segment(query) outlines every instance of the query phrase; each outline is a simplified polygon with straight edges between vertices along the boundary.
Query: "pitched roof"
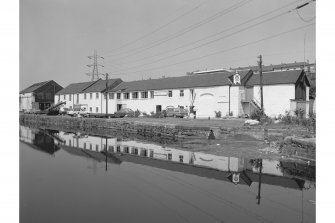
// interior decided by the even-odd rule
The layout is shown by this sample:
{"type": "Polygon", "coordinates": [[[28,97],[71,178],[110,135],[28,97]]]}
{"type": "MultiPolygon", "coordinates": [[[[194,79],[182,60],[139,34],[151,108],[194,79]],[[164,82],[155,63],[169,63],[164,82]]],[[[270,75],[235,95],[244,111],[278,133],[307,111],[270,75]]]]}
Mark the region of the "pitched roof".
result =
{"type": "MultiPolygon", "coordinates": [[[[314,65],[313,64],[309,64],[302,62],[295,62],[293,63],[285,63],[273,65],[263,65],[262,68],[263,71],[271,71],[281,69],[279,70],[284,70],[292,68],[303,68],[306,64],[306,66],[310,65],[314,65]]],[[[246,66],[248,67],[243,67],[231,68],[231,70],[243,70],[250,69],[254,71],[258,71],[259,69],[259,67],[257,66],[246,66]]]]}
{"type": "Polygon", "coordinates": [[[82,91],[96,82],[97,81],[92,81],[88,82],[74,83],[69,85],[63,89],[56,93],[56,95],[65,94],[69,94],[78,93],[82,92],[82,91]]]}
{"type": "MultiPolygon", "coordinates": [[[[269,72],[264,72],[263,75],[263,84],[266,85],[285,84],[295,84],[298,80],[300,76],[305,71],[301,70],[291,70],[287,71],[269,72]]],[[[254,73],[251,77],[247,83],[247,85],[251,85],[251,86],[255,85],[259,85],[260,81],[260,76],[258,73],[254,73]]]]}
{"type": "Polygon", "coordinates": [[[46,84],[47,83],[51,81],[50,79],[49,81],[47,81],[36,83],[21,91],[20,90],[21,95],[23,93],[30,93],[34,92],[39,88],[46,84]]]}
{"type": "MultiPolygon", "coordinates": [[[[114,91],[135,91],[158,90],[167,89],[190,88],[197,87],[220,86],[229,85],[232,83],[229,79],[230,76],[235,74],[235,72],[227,72],[222,71],[218,72],[215,72],[203,74],[192,75],[176,77],[171,77],[165,78],[144,80],[127,82],[123,82],[119,85],[112,90],[114,91]]],[[[243,78],[249,71],[242,71],[238,72],[243,78]]]]}
{"type": "MultiPolygon", "coordinates": [[[[101,92],[105,90],[106,88],[106,80],[99,79],[98,81],[97,81],[92,85],[86,88],[81,92],[83,92],[87,93],[88,92],[101,92]]],[[[115,84],[121,82],[123,81],[119,78],[115,79],[108,79],[108,86],[110,87],[115,84]]]]}

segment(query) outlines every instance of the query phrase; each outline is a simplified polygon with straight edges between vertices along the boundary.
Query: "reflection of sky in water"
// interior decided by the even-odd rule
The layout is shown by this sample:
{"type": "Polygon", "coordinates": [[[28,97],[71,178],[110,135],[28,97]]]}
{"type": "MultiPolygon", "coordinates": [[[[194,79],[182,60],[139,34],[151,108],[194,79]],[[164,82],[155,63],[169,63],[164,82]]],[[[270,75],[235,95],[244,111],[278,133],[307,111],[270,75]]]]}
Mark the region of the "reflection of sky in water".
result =
{"type": "Polygon", "coordinates": [[[20,204],[22,216],[27,219],[31,218],[39,222],[98,222],[102,221],[131,222],[301,222],[302,218],[307,222],[315,222],[315,182],[308,180],[316,177],[304,176],[301,170],[310,170],[305,166],[262,159],[262,168],[257,167],[257,160],[219,156],[197,152],[185,151],[153,144],[133,141],[119,141],[115,138],[104,138],[63,132],[51,133],[45,130],[41,132],[20,126],[20,140],[25,143],[20,145],[20,189],[21,197],[20,204]],[[26,145],[39,151],[46,151],[52,156],[46,156],[28,149],[26,145]],[[105,157],[106,140],[109,153],[105,157]],[[256,203],[260,193],[260,206],[256,203]],[[53,151],[48,147],[61,148],[53,151]]]}

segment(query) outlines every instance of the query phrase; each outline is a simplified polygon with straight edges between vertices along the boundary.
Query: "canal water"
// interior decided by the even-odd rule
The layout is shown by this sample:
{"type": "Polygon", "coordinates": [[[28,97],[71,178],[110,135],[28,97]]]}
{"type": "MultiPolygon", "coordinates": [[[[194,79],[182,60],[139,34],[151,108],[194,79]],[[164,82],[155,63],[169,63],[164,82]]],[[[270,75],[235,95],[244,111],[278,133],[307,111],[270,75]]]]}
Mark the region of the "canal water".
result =
{"type": "Polygon", "coordinates": [[[315,222],[315,167],[308,164],[268,160],[228,157],[181,150],[157,144],[110,137],[91,136],[80,133],[72,133],[52,130],[36,129],[20,126],[20,222],[58,222],[160,222],[287,222],[315,222]]]}

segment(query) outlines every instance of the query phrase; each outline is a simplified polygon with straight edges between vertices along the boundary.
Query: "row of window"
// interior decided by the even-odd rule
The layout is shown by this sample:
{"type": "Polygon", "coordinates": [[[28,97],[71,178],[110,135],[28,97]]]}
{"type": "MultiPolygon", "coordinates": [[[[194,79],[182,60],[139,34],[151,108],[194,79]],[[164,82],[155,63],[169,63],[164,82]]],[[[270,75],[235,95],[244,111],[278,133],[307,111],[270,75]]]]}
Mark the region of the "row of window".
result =
{"type": "MultiPolygon", "coordinates": [[[[132,99],[138,99],[139,97],[139,92],[133,92],[131,93],[132,99]]],[[[140,92],[141,94],[141,98],[148,98],[148,91],[143,91],[145,92],[140,92]]],[[[130,99],[130,94],[128,91],[127,93],[123,93],[123,99],[130,99]]],[[[108,98],[110,99],[114,99],[114,95],[115,93],[110,93],[112,92],[108,93],[108,98]]],[[[168,92],[168,97],[173,97],[173,91],[171,90],[169,91],[168,92]]],[[[179,95],[180,97],[184,97],[184,90],[180,90],[179,95]]],[[[116,93],[116,100],[117,99],[121,99],[121,93],[116,93]]],[[[154,98],[154,91],[150,91],[150,98],[154,98]]],[[[93,93],[89,93],[90,100],[91,99],[93,98],[93,93]]],[[[73,100],[72,99],[72,95],[70,93],[69,95],[69,101],[73,100]]],[[[194,91],[193,89],[190,89],[190,94],[193,95],[194,91]]],[[[96,99],[99,99],[99,93],[96,93],[96,99]]],[[[87,99],[87,95],[85,92],[84,97],[85,101],[87,99]]],[[[66,100],[66,95],[63,95],[64,100],[66,100]]],[[[77,100],[79,100],[79,94],[77,94],[77,100]]],[[[104,99],[106,99],[106,92],[104,95],[104,99]]],[[[59,99],[60,101],[60,97],[59,95],[59,99]]]]}
{"type": "MultiPolygon", "coordinates": [[[[139,152],[139,149],[134,147],[130,149],[128,146],[124,146],[122,153],[129,153],[135,155],[140,155],[146,157],[148,156],[147,150],[145,149],[141,149],[139,152]]],[[[108,152],[114,153],[113,152],[121,153],[121,146],[117,145],[115,151],[115,147],[110,145],[108,147],[108,152]]],[[[92,145],[93,144],[89,143],[89,148],[87,148],[86,143],[86,141],[83,146],[84,146],[84,149],[88,149],[93,150],[92,145]]],[[[154,156],[154,151],[152,150],[150,150],[149,157],[153,158],[154,156]]],[[[170,160],[172,160],[172,153],[168,153],[167,159],[170,160]]],[[[179,161],[182,162],[183,162],[183,155],[179,155],[179,161]]],[[[95,150],[98,151],[99,151],[99,145],[96,144],[95,146],[95,150]]],[[[72,146],[71,139],[69,139],[69,146],[72,146]]],[[[105,143],[103,146],[104,151],[105,150],[107,149],[105,143]]]]}

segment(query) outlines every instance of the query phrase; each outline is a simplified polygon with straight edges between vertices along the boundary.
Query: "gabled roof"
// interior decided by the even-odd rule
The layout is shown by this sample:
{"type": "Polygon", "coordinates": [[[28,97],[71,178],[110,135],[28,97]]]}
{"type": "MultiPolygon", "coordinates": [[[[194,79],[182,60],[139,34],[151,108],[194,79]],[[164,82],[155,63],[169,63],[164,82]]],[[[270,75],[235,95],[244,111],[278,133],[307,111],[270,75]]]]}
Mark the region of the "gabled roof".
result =
{"type": "MultiPolygon", "coordinates": [[[[67,94],[85,93],[94,92],[101,92],[105,90],[106,88],[106,80],[98,79],[99,80],[87,82],[75,83],[69,85],[60,91],[56,93],[56,95],[67,94]]],[[[109,87],[114,86],[122,81],[122,80],[118,78],[116,79],[109,79],[108,81],[108,85],[109,87]]]]}
{"type": "MultiPolygon", "coordinates": [[[[97,81],[92,85],[84,89],[82,92],[86,93],[91,92],[101,92],[105,90],[106,88],[106,80],[99,79],[98,81],[97,81]]],[[[122,82],[123,81],[119,78],[115,79],[108,79],[108,86],[110,87],[118,83],[122,82]]]]}
{"type": "MultiPolygon", "coordinates": [[[[295,84],[298,80],[300,76],[305,74],[303,70],[291,70],[287,71],[269,72],[264,72],[263,75],[263,85],[267,85],[286,84],[295,84]]],[[[259,85],[260,83],[260,76],[258,73],[254,73],[246,84],[250,86],[259,85]]]]}
{"type": "Polygon", "coordinates": [[[74,83],[69,85],[63,89],[56,93],[56,95],[65,94],[71,94],[78,93],[82,92],[82,91],[96,82],[97,81],[92,81],[88,82],[74,83]]]}
{"type": "MultiPolygon", "coordinates": [[[[123,82],[119,85],[112,90],[114,91],[136,91],[159,90],[168,89],[191,88],[198,87],[219,86],[223,86],[232,84],[229,77],[235,74],[235,72],[230,72],[218,71],[220,72],[215,72],[203,74],[192,75],[176,77],[169,77],[165,78],[144,80],[127,82],[123,82]]],[[[243,78],[249,71],[242,71],[238,72],[243,78]]]]}
{"type": "Polygon", "coordinates": [[[30,93],[34,92],[47,83],[51,81],[50,79],[49,81],[47,81],[36,83],[21,91],[20,92],[21,94],[26,93],[30,93]]]}

